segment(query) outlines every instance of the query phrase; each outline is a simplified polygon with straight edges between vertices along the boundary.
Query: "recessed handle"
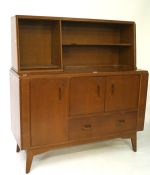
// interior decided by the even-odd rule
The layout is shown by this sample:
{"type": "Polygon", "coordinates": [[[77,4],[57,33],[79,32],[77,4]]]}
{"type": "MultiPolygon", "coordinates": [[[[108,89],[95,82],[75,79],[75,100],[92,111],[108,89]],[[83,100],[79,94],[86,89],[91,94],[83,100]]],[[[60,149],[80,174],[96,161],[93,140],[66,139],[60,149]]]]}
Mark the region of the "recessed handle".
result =
{"type": "Polygon", "coordinates": [[[113,95],[114,94],[114,90],[115,90],[114,84],[112,84],[111,87],[111,94],[113,95]]]}
{"type": "Polygon", "coordinates": [[[97,94],[99,98],[100,96],[100,85],[97,85],[97,94]]]}
{"type": "Polygon", "coordinates": [[[84,126],[83,124],[82,130],[88,130],[92,129],[92,125],[90,124],[85,124],[84,126]]]}
{"type": "Polygon", "coordinates": [[[118,123],[121,125],[125,124],[125,120],[124,119],[120,119],[119,121],[118,119],[118,123]]]}
{"type": "Polygon", "coordinates": [[[62,98],[62,90],[59,86],[58,95],[58,99],[61,100],[62,98]]]}

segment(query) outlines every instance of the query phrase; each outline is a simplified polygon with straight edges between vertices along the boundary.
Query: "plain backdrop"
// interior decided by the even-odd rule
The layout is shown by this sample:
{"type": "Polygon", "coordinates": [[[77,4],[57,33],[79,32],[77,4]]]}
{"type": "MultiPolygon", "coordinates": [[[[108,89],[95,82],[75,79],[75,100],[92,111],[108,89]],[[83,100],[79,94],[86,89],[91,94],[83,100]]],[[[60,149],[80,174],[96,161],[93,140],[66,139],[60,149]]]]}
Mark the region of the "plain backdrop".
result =
{"type": "MultiPolygon", "coordinates": [[[[100,19],[129,20],[136,22],[137,54],[137,67],[141,69],[145,69],[150,71],[150,0],[73,0],[1,0],[0,3],[0,174],[7,174],[20,175],[25,174],[25,152],[23,151],[18,154],[15,153],[16,143],[11,133],[10,124],[10,97],[9,74],[9,70],[11,66],[11,44],[10,42],[11,38],[10,17],[17,14],[24,15],[58,16],[63,17],[92,18],[100,19]]],[[[116,139],[108,141],[68,148],[51,151],[45,154],[35,157],[30,174],[52,174],[73,174],[83,175],[113,174],[118,175],[116,174],[148,175],[150,171],[150,91],[150,85],[148,89],[145,128],[144,132],[138,132],[138,152],[136,153],[132,152],[130,142],[129,140],[116,139]]]]}

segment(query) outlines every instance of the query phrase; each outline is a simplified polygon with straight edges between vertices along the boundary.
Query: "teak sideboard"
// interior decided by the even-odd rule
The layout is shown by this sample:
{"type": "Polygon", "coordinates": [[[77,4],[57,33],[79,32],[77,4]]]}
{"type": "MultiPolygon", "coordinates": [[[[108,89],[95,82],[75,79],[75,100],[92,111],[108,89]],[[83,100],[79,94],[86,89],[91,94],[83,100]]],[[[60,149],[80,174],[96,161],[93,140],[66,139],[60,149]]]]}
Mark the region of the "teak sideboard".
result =
{"type": "Polygon", "coordinates": [[[145,113],[148,76],[148,72],[144,70],[138,70],[136,67],[136,40],[135,23],[128,21],[119,21],[105,20],[50,17],[26,16],[14,16],[11,21],[12,23],[12,67],[10,71],[11,85],[11,105],[12,131],[17,142],[17,152],[21,150],[26,150],[27,157],[26,160],[26,174],[30,171],[33,156],[44,152],[54,148],[83,144],[107,139],[120,138],[130,138],[134,152],[137,148],[137,131],[143,130],[145,113]]]}

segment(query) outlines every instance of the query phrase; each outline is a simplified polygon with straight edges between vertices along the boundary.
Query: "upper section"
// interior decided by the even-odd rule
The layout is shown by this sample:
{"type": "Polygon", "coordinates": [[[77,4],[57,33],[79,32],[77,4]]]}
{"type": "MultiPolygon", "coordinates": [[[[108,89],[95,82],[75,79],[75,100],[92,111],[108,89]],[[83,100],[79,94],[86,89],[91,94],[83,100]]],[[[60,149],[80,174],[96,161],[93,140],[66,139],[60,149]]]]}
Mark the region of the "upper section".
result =
{"type": "Polygon", "coordinates": [[[68,18],[48,17],[25,16],[16,16],[12,18],[12,67],[16,72],[29,71],[68,71],[66,72],[73,71],[111,71],[134,70],[136,69],[135,42],[135,23],[126,21],[99,20],[93,19],[82,19],[68,18]]]}

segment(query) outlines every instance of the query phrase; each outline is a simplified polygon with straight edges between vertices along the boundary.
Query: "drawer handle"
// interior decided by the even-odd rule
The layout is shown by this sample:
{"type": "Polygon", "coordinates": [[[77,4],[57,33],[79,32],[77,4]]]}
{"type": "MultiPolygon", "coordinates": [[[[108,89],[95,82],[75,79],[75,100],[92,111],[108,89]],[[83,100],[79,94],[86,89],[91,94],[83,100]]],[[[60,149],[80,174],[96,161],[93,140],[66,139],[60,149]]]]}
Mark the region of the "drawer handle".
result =
{"type": "Polygon", "coordinates": [[[124,124],[125,122],[125,120],[121,119],[117,121],[121,124],[124,124]]]}
{"type": "Polygon", "coordinates": [[[92,127],[92,125],[90,124],[85,124],[82,128],[82,130],[90,130],[92,127]]]}

